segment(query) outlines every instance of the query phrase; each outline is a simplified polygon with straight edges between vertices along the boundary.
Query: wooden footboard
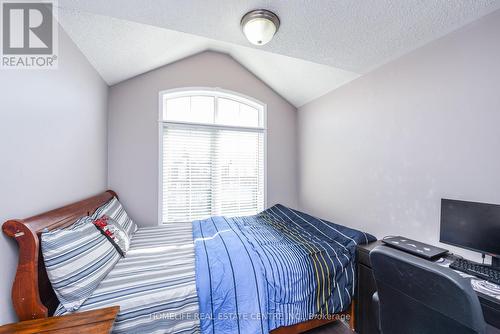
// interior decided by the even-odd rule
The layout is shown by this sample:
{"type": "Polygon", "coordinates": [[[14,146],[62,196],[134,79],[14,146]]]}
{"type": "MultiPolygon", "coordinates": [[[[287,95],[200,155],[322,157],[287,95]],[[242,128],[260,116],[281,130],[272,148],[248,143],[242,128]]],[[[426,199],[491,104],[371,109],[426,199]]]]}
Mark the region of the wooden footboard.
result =
{"type": "Polygon", "coordinates": [[[350,329],[354,331],[355,325],[355,301],[353,300],[350,305],[348,310],[338,313],[331,315],[324,319],[314,319],[296,324],[296,325],[280,327],[271,331],[270,334],[296,334],[303,333],[310,330],[338,321],[347,320],[349,324],[350,329]]]}

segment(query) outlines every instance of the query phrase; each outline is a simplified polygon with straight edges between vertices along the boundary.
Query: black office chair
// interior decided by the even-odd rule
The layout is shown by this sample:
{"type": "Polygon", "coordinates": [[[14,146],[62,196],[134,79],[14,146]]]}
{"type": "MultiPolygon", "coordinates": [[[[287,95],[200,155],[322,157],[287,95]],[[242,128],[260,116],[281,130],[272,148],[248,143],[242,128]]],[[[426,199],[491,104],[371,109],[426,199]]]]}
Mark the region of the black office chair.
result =
{"type": "Polygon", "coordinates": [[[492,333],[499,334],[500,330],[493,328],[485,323],[481,307],[477,295],[473,290],[468,279],[463,278],[452,270],[438,265],[434,263],[386,246],[378,246],[370,252],[370,258],[376,282],[377,292],[374,296],[374,302],[378,307],[379,328],[383,334],[433,334],[492,333]]]}

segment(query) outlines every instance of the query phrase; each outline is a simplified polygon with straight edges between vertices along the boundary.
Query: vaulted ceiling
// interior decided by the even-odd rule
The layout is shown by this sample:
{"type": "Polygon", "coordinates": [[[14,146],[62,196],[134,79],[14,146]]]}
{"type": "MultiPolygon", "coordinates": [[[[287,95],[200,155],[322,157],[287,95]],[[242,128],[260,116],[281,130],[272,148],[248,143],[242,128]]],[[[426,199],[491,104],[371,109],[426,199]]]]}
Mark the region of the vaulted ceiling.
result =
{"type": "Polygon", "coordinates": [[[207,49],[227,53],[251,71],[283,97],[298,107],[350,81],[371,70],[446,34],[499,8],[500,0],[367,0],[355,1],[333,0],[277,0],[273,1],[253,0],[191,0],[175,1],[139,0],[59,0],[59,20],[63,27],[107,82],[112,85],[137,75],[207,49]],[[281,27],[274,40],[262,47],[254,47],[246,41],[240,30],[239,22],[243,14],[255,8],[265,8],[274,11],[281,18],[281,27]]]}

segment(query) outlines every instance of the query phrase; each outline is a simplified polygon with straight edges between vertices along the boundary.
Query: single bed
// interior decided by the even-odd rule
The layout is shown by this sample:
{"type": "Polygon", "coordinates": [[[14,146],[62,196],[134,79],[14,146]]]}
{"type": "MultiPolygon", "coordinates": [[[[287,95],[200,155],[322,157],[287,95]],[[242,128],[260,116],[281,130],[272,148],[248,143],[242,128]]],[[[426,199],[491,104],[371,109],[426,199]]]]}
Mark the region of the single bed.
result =
{"type": "MultiPolygon", "coordinates": [[[[354,250],[356,244],[375,240],[371,235],[317,219],[279,205],[254,216],[233,218],[215,217],[190,224],[172,224],[162,227],[140,228],[134,235],[129,253],[119,261],[79,309],[85,310],[120,304],[121,309],[114,328],[115,333],[180,333],[184,332],[225,333],[298,333],[345,317],[353,324],[354,250]]],[[[41,232],[69,226],[79,217],[89,215],[116,195],[112,190],[90,198],[25,220],[11,220],[3,224],[3,231],[19,244],[19,262],[12,290],[12,300],[20,321],[68,313],[59,303],[47,276],[39,245],[41,232]]]]}

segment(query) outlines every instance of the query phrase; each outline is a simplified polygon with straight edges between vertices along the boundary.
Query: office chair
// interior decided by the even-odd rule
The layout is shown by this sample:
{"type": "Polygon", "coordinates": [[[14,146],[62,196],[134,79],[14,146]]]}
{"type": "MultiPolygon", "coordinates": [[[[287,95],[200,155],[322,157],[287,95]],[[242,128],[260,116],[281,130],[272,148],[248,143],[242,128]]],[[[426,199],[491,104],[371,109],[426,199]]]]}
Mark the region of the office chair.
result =
{"type": "Polygon", "coordinates": [[[374,295],[374,303],[379,321],[379,329],[384,334],[462,334],[476,333],[481,334],[500,333],[500,330],[486,324],[478,298],[472,288],[468,279],[463,278],[451,269],[440,266],[432,262],[386,246],[378,246],[370,252],[370,259],[378,291],[374,295]]]}

